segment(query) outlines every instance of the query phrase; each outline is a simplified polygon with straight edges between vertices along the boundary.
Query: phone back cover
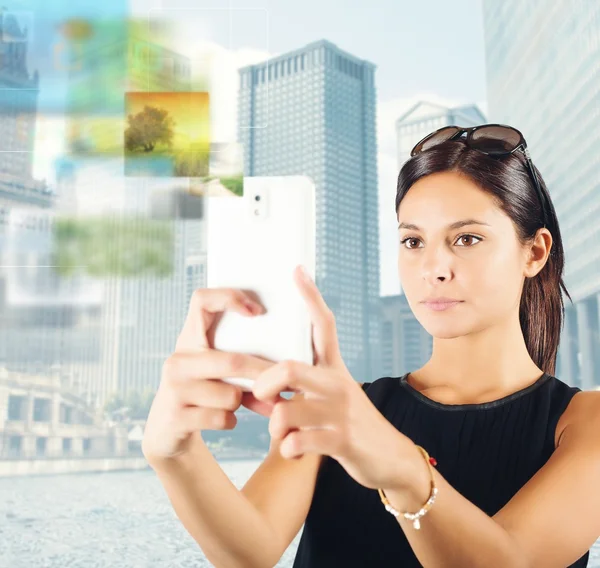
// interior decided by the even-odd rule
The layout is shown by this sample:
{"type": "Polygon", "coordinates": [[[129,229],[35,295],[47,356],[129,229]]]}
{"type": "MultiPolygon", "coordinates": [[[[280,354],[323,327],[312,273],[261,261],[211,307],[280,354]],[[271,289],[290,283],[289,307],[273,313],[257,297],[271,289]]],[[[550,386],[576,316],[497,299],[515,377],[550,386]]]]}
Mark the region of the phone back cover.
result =
{"type": "Polygon", "coordinates": [[[268,312],[262,315],[250,317],[226,311],[216,326],[214,345],[219,350],[254,354],[276,361],[292,358],[312,365],[311,323],[306,304],[293,279],[293,271],[298,264],[304,265],[314,279],[315,271],[315,189],[310,179],[303,176],[279,176],[275,177],[248,177],[244,179],[244,195],[240,197],[208,197],[207,218],[207,287],[229,287],[255,291],[268,312]],[[257,188],[268,193],[266,218],[257,218],[253,214],[254,192],[257,188]]]}

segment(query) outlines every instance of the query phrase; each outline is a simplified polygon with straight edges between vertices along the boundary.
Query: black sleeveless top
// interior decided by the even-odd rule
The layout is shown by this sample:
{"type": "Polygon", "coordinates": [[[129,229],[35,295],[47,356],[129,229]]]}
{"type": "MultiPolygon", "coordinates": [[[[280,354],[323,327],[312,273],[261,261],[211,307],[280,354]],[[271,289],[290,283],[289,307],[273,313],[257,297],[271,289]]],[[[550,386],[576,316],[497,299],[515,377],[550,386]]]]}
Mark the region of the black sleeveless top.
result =
{"type": "MultiPolygon", "coordinates": [[[[401,432],[436,458],[438,471],[455,489],[490,516],[499,511],[512,497],[547,461],[555,448],[554,439],[557,423],[573,396],[582,389],[569,386],[553,376],[545,374],[532,385],[498,400],[479,404],[447,405],[431,400],[407,383],[408,373],[398,378],[384,377],[362,386],[369,398],[380,412],[401,432]]],[[[318,475],[313,498],[292,568],[409,568],[421,566],[395,517],[386,511],[376,490],[364,487],[353,479],[335,459],[327,456],[323,459],[318,475]]],[[[588,552],[570,567],[582,568],[588,565],[588,552]]]]}

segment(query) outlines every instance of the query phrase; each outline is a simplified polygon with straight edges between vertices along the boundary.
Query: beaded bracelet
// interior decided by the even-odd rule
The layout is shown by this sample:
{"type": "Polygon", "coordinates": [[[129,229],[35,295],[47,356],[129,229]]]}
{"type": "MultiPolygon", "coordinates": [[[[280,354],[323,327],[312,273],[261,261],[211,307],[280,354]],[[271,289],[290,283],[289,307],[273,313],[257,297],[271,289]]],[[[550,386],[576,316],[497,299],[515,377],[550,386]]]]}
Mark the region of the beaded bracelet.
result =
{"type": "Polygon", "coordinates": [[[385,506],[386,510],[397,517],[402,514],[404,518],[413,521],[413,528],[416,530],[420,530],[420,520],[429,510],[432,506],[438,493],[438,489],[435,484],[434,474],[432,466],[436,466],[437,462],[434,457],[430,457],[426,450],[420,446],[416,446],[421,452],[425,458],[431,474],[431,490],[430,495],[427,501],[419,511],[415,513],[406,512],[402,513],[395,509],[391,504],[385,495],[382,489],[378,489],[379,494],[382,502],[385,506]]]}

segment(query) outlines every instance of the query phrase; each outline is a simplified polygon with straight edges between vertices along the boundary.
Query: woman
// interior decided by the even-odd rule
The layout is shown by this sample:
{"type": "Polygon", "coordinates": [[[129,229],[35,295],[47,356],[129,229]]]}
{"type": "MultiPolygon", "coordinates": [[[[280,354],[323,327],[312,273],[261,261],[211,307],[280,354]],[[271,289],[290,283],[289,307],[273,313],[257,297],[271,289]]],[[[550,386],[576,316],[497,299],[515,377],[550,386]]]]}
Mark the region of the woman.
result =
{"type": "Polygon", "coordinates": [[[294,567],[478,566],[519,567],[587,566],[588,550],[600,535],[600,493],[595,489],[600,472],[600,394],[572,387],[553,376],[563,314],[561,291],[564,256],[556,214],[538,170],[531,164],[521,132],[504,125],[484,125],[470,129],[447,127],[431,134],[416,145],[399,175],[395,209],[399,222],[399,276],[413,314],[433,337],[433,355],[424,366],[401,377],[383,377],[361,386],[351,377],[340,355],[333,316],[312,281],[295,274],[313,321],[314,366],[290,361],[275,363],[248,356],[215,352],[210,341],[219,312],[229,309],[244,313],[245,298],[238,290],[199,290],[174,353],[169,359],[147,423],[143,451],[163,483],[179,517],[215,566],[274,566],[304,523],[294,567]],[[240,403],[270,417],[271,451],[241,492],[233,486],[204,445],[198,431],[204,428],[232,428],[240,403]],[[205,379],[232,375],[255,377],[253,392],[243,394],[234,386],[205,379]],[[299,392],[289,401],[278,396],[286,386],[299,392]]]}

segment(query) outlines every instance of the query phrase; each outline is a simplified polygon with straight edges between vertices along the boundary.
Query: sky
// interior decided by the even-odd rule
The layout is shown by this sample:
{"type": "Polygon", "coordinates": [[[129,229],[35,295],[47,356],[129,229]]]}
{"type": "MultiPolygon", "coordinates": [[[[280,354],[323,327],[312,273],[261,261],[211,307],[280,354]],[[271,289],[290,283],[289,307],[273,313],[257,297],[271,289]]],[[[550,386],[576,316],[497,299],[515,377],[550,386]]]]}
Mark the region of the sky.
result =
{"type": "MultiPolygon", "coordinates": [[[[450,105],[477,104],[486,113],[486,96],[484,38],[480,0],[421,0],[373,0],[366,2],[330,0],[129,0],[129,12],[132,16],[165,18],[176,22],[178,32],[176,49],[197,62],[205,63],[206,52],[211,52],[211,136],[218,141],[232,141],[236,138],[238,67],[262,61],[321,39],[329,40],[341,49],[376,65],[377,115],[380,231],[381,295],[388,295],[400,292],[396,263],[398,246],[396,217],[392,205],[398,171],[396,157],[395,120],[417,101],[424,100],[450,105]]],[[[39,172],[46,169],[52,158],[47,155],[36,163],[39,172]]]]}

